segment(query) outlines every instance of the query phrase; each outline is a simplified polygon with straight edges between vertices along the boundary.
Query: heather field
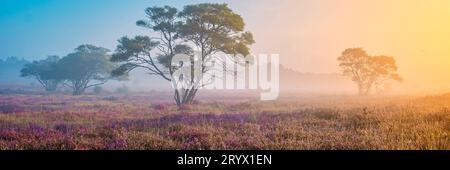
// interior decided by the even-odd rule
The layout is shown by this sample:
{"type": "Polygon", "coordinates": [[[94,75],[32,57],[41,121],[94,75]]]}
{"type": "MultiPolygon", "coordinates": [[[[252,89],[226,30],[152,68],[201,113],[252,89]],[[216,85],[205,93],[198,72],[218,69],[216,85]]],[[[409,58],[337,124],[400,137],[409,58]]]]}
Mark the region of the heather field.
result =
{"type": "Polygon", "coordinates": [[[256,100],[226,99],[219,101],[213,101],[201,97],[197,103],[179,108],[164,94],[155,94],[100,96],[89,95],[79,96],[34,94],[30,95],[0,95],[0,150],[19,150],[23,149],[42,150],[97,150],[101,149],[114,150],[192,150],[273,149],[306,150],[315,149],[325,150],[332,149],[397,149],[401,150],[410,149],[429,150],[450,149],[450,95],[422,96],[373,97],[329,96],[294,96],[282,98],[276,101],[265,102],[256,100]]]}

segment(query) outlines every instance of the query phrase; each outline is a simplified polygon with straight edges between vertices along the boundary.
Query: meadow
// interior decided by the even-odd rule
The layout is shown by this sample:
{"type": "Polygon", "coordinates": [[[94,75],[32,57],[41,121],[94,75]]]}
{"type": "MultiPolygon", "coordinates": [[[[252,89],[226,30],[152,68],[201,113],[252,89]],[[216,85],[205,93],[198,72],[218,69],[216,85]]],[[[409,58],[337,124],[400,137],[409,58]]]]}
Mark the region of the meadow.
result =
{"type": "Polygon", "coordinates": [[[356,97],[352,96],[296,96],[286,97],[276,101],[263,101],[244,99],[235,100],[231,98],[220,101],[214,101],[207,98],[201,98],[194,104],[179,108],[164,94],[107,95],[99,96],[94,95],[74,96],[55,94],[10,94],[0,95],[0,150],[171,150],[238,150],[243,149],[258,150],[262,149],[301,150],[378,150],[382,149],[405,150],[450,150],[450,94],[429,96],[356,97]]]}

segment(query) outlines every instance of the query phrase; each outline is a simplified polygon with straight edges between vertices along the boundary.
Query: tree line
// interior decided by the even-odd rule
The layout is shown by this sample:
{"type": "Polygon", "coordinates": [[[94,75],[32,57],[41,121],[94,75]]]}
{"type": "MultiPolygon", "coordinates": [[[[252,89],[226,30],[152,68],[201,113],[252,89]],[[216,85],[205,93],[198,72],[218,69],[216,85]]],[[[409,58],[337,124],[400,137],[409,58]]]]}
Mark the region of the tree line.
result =
{"type": "MultiPolygon", "coordinates": [[[[172,78],[173,73],[182,66],[172,65],[171,60],[177,54],[184,54],[190,57],[191,62],[194,58],[194,51],[198,52],[203,62],[214,60],[214,54],[222,52],[228,54],[241,54],[245,56],[250,53],[249,45],[254,44],[253,35],[249,32],[244,31],[245,24],[243,18],[230,9],[227,4],[201,3],[202,4],[187,5],[181,10],[170,6],[158,7],[150,7],[145,10],[146,19],[137,21],[135,25],[146,28],[158,35],[157,37],[141,36],[131,37],[123,37],[118,40],[119,44],[113,54],[109,54],[107,49],[90,45],[81,45],[72,53],[64,57],[50,56],[45,59],[28,64],[21,70],[22,76],[35,78],[47,91],[55,91],[59,85],[63,85],[72,88],[74,96],[82,94],[87,88],[103,84],[108,80],[127,77],[128,73],[137,68],[146,69],[150,75],[155,75],[173,83],[172,78]]],[[[177,105],[190,104],[194,99],[200,87],[204,85],[200,83],[201,77],[192,81],[192,86],[174,89],[174,99],[177,105]]],[[[204,74],[212,68],[203,63],[201,70],[204,74]]]]}
{"type": "Polygon", "coordinates": [[[48,56],[46,59],[33,62],[25,65],[21,72],[21,77],[32,77],[38,81],[46,91],[52,92],[57,90],[58,86],[63,85],[72,89],[74,95],[80,95],[84,93],[87,88],[100,85],[105,83],[111,79],[117,79],[121,77],[114,77],[110,74],[113,69],[117,68],[117,64],[110,61],[111,55],[108,54],[109,50],[105,48],[92,45],[80,45],[71,53],[61,58],[58,56],[48,56]]]}
{"type": "MultiPolygon", "coordinates": [[[[192,62],[197,59],[201,61],[201,72],[206,73],[211,69],[205,62],[213,60],[216,53],[239,54],[246,56],[250,53],[250,45],[255,43],[252,33],[245,31],[245,23],[242,17],[229,8],[227,4],[201,3],[202,4],[186,5],[180,10],[171,6],[157,7],[150,7],[145,10],[146,19],[137,21],[136,25],[147,29],[157,37],[142,36],[128,37],[119,38],[117,48],[112,52],[105,48],[92,45],[81,45],[65,57],[50,56],[43,60],[33,62],[25,65],[21,72],[23,77],[33,77],[48,91],[54,91],[60,86],[65,86],[71,88],[74,95],[79,95],[84,93],[86,89],[103,84],[112,79],[125,80],[129,72],[137,68],[141,68],[147,70],[149,74],[159,76],[168,81],[174,83],[172,75],[176,70],[180,69],[180,65],[172,65],[171,59],[177,54],[186,54],[192,62]],[[194,58],[194,53],[198,53],[200,58],[194,58]]],[[[346,49],[338,59],[344,75],[351,77],[358,84],[360,95],[365,95],[384,84],[387,80],[401,80],[400,76],[396,73],[397,67],[393,57],[381,56],[370,56],[361,48],[346,49]]],[[[190,87],[175,88],[173,97],[177,105],[191,104],[200,88],[205,84],[200,84],[202,77],[192,78],[190,87]]]]}

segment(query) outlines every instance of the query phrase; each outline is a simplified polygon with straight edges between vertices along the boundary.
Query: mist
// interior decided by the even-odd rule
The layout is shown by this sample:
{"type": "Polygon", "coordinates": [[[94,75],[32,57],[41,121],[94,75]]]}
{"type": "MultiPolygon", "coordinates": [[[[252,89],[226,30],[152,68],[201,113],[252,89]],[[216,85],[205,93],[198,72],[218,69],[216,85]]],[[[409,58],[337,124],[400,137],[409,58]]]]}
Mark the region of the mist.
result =
{"type": "MultiPolygon", "coordinates": [[[[281,63],[284,67],[304,76],[304,78],[295,78],[283,75],[280,77],[289,77],[281,83],[281,90],[294,90],[309,92],[319,91],[325,93],[354,93],[354,85],[348,78],[342,77],[337,58],[344,49],[357,47],[365,48],[369,54],[393,56],[397,62],[398,70],[404,81],[400,83],[392,83],[386,93],[399,94],[429,94],[450,92],[450,50],[447,46],[450,42],[450,24],[446,21],[450,20],[450,2],[445,0],[436,0],[431,3],[419,0],[394,2],[386,0],[374,1],[345,0],[341,1],[326,0],[322,1],[284,0],[275,3],[269,0],[249,0],[247,1],[212,1],[228,3],[231,8],[242,16],[246,22],[246,26],[254,35],[256,43],[250,47],[253,54],[265,53],[279,54],[281,63]]],[[[0,23],[5,29],[0,30],[1,58],[16,55],[29,61],[35,60],[51,54],[65,55],[78,44],[89,42],[114,50],[117,44],[117,39],[123,35],[153,35],[150,31],[136,27],[134,22],[145,17],[142,9],[155,4],[139,1],[124,9],[122,1],[102,7],[100,3],[82,2],[71,10],[74,12],[83,14],[84,20],[56,9],[62,4],[54,2],[21,10],[16,13],[5,15],[0,23]],[[49,23],[56,24],[63,21],[73,21],[70,35],[63,29],[43,29],[49,23]],[[103,12],[115,11],[115,15],[123,15],[119,25],[115,18],[97,14],[91,21],[86,15],[103,12]],[[77,25],[89,25],[96,28],[85,29],[77,25]],[[26,21],[33,24],[33,31],[25,28],[30,28],[26,21]],[[60,15],[60,17],[49,17],[45,15],[60,15]],[[16,15],[19,19],[6,19],[16,15]],[[24,21],[26,15],[34,16],[24,21]],[[45,10],[45,14],[37,14],[45,10]],[[80,8],[88,5],[90,8],[80,8]],[[46,22],[36,22],[41,19],[46,22]]],[[[144,71],[137,71],[131,75],[130,81],[106,83],[105,87],[113,89],[125,85],[136,91],[147,91],[151,89],[171,88],[168,82],[149,76],[140,76],[144,71]]],[[[164,4],[180,7],[185,4],[196,3],[204,1],[171,1],[164,4]]],[[[12,79],[2,78],[3,85],[12,79]]],[[[20,82],[26,80],[19,78],[20,82]]]]}

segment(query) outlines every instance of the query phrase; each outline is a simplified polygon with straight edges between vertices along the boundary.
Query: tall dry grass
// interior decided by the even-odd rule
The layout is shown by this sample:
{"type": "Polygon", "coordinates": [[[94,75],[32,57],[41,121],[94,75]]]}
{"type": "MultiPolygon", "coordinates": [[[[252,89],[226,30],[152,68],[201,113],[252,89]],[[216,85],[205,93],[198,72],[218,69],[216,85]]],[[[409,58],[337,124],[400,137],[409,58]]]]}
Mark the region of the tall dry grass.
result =
{"type": "Polygon", "coordinates": [[[347,96],[323,97],[301,97],[269,102],[253,101],[231,102],[199,102],[194,105],[184,107],[182,111],[169,102],[145,96],[118,96],[114,97],[84,96],[75,97],[56,95],[9,95],[0,97],[0,150],[17,149],[175,149],[331,149],[360,149],[427,150],[450,149],[450,95],[419,97],[408,96],[390,97],[351,97],[347,96]]]}

